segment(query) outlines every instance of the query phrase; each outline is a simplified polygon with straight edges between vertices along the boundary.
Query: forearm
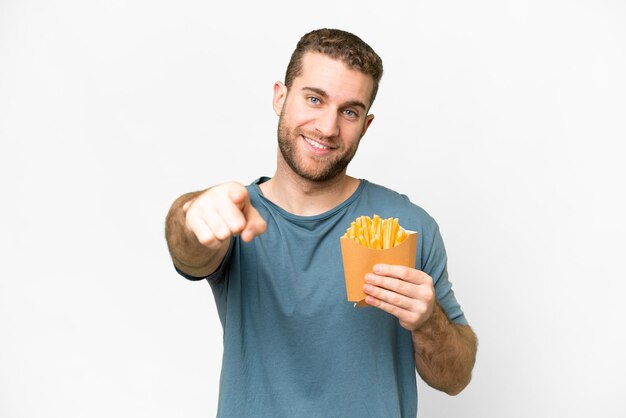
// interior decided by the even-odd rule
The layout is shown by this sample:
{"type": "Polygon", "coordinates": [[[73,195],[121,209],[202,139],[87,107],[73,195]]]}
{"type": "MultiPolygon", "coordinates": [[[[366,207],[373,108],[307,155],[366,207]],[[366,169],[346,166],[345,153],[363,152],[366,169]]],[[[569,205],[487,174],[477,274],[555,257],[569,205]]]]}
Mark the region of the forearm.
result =
{"type": "Polygon", "coordinates": [[[423,380],[431,386],[450,395],[455,395],[461,392],[471,380],[471,374],[475,362],[477,346],[476,336],[469,326],[458,325],[451,322],[439,305],[436,303],[431,317],[417,330],[412,332],[413,348],[414,346],[416,368],[423,380]]]}
{"type": "Polygon", "coordinates": [[[166,218],[165,229],[165,234],[168,247],[172,260],[176,267],[188,274],[193,276],[202,277],[212,273],[216,269],[228,250],[228,245],[223,245],[215,249],[210,249],[200,243],[194,233],[187,228],[185,222],[185,212],[184,205],[204,192],[200,191],[185,194],[179,197],[172,205],[166,218]]]}

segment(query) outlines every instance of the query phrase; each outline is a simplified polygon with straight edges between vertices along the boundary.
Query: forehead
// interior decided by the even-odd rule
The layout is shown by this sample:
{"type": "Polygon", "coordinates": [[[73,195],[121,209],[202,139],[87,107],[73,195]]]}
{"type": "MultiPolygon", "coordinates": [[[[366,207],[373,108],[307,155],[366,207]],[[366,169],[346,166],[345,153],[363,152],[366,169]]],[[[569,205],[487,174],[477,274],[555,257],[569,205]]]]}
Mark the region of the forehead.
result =
{"type": "Polygon", "coordinates": [[[300,75],[294,79],[292,87],[299,89],[306,87],[316,88],[325,91],[328,96],[339,101],[352,101],[357,100],[369,105],[369,101],[374,87],[374,82],[373,77],[356,70],[350,68],[341,61],[320,53],[315,53],[309,52],[304,55],[302,59],[302,69],[300,75]]]}

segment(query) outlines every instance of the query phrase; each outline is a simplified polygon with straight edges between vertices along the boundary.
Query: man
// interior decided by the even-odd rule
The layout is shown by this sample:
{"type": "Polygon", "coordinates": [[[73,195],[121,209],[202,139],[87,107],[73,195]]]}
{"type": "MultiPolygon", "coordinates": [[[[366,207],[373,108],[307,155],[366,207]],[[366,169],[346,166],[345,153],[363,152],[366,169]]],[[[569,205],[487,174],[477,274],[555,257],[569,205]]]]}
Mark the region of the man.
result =
{"type": "Polygon", "coordinates": [[[382,60],[362,39],[344,31],[324,29],[308,33],[300,40],[287,69],[285,83],[275,82],[273,106],[279,116],[277,169],[273,178],[262,177],[247,187],[231,182],[182,196],[173,203],[166,221],[166,238],[177,271],[189,279],[207,279],[212,288],[225,335],[218,413],[219,417],[415,417],[417,412],[416,370],[429,385],[454,396],[469,383],[476,353],[476,339],[459,306],[447,277],[445,249],[435,221],[406,197],[380,186],[348,176],[345,171],[374,117],[368,112],[375,97],[382,74],[382,60]],[[356,308],[346,300],[339,238],[356,217],[375,213],[383,217],[397,217],[404,228],[419,232],[416,268],[379,264],[365,278],[366,308],[356,308]]]}

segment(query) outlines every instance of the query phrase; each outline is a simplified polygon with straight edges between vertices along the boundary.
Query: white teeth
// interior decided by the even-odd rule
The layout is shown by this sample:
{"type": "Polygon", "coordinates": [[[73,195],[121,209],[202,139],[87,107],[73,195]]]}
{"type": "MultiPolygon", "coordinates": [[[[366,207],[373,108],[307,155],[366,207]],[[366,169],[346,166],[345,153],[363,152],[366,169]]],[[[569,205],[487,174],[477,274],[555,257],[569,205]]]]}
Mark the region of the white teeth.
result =
{"type": "Polygon", "coordinates": [[[325,146],[307,137],[304,137],[304,138],[309,144],[318,149],[324,149],[322,150],[329,149],[331,147],[325,146]]]}

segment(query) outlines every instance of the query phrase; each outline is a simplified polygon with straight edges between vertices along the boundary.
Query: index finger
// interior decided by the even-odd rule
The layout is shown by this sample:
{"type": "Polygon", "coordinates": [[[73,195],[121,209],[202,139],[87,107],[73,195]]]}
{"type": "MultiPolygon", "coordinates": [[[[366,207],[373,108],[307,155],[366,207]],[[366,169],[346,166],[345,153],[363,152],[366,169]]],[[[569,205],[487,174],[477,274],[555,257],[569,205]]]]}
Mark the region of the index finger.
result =
{"type": "Polygon", "coordinates": [[[432,284],[432,278],[427,274],[422,271],[409,267],[400,265],[380,264],[376,264],[373,269],[373,273],[383,276],[393,277],[416,284],[432,284]]]}
{"type": "Polygon", "coordinates": [[[242,239],[246,242],[250,242],[253,238],[264,233],[267,227],[267,223],[260,214],[250,203],[244,209],[244,214],[247,222],[245,227],[241,235],[242,239]]]}

